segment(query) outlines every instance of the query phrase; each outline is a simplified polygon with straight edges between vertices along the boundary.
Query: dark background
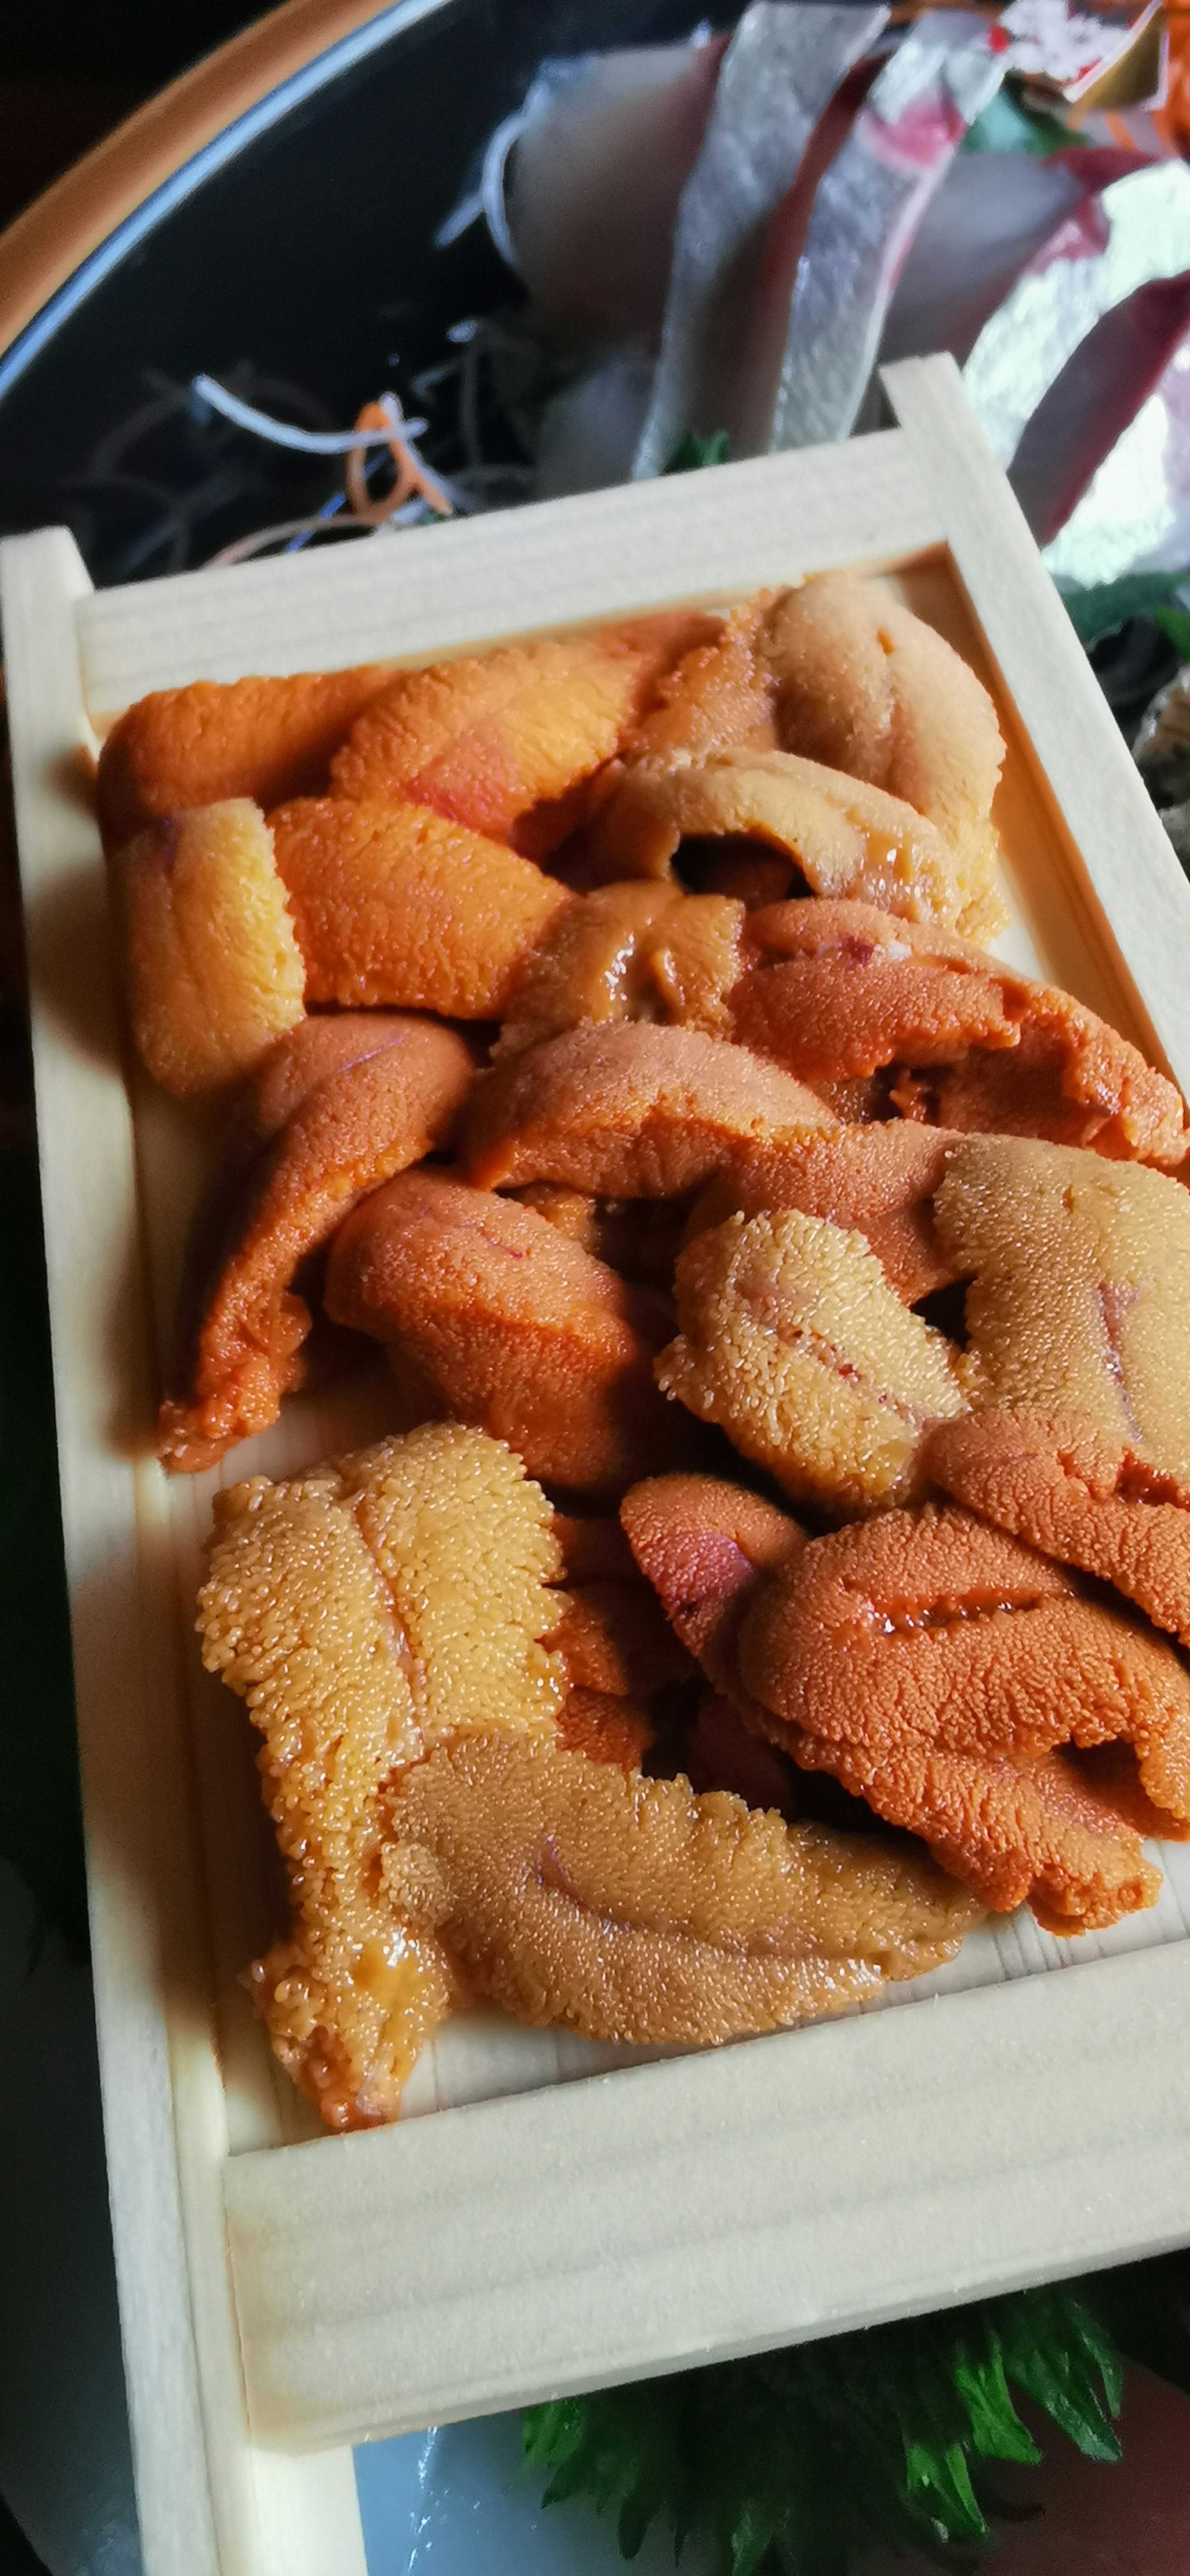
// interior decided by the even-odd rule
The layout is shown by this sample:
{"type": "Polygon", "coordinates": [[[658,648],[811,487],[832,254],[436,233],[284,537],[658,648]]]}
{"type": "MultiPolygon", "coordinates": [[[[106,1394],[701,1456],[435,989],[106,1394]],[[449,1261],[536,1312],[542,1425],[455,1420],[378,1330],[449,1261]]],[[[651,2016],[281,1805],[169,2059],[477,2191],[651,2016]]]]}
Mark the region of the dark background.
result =
{"type": "Polygon", "coordinates": [[[4,224],[82,152],[142,100],[242,26],[266,12],[234,0],[78,0],[19,0],[0,13],[0,225],[4,224]]]}
{"type": "MultiPolygon", "coordinates": [[[[471,316],[514,312],[523,292],[477,223],[443,251],[432,241],[498,122],[519,104],[542,55],[686,37],[701,14],[698,0],[451,0],[391,36],[286,110],[220,167],[196,168],[192,187],[162,200],[147,229],[81,278],[0,360],[0,534],[59,522],[70,526],[94,581],[106,586],[202,565],[248,534],[321,511],[340,482],[339,469],[265,444],[211,416],[188,388],[205,371],[275,416],[326,429],[354,419],[361,404],[391,386],[412,413],[430,412],[430,460],[448,476],[462,463],[456,382],[422,398],[419,375],[452,355],[447,333],[471,316]]],[[[113,14],[86,34],[81,59],[96,68],[95,84],[46,80],[34,67],[66,52],[68,29],[86,27],[82,0],[66,0],[65,10],[0,35],[0,85],[8,75],[9,116],[42,145],[41,186],[86,140],[53,119],[114,113],[111,74],[123,64],[130,83],[115,116],[176,71],[195,48],[260,15],[225,0],[162,0],[156,21],[138,0],[113,0],[113,14]]],[[[486,461],[516,461],[520,452],[497,403],[487,403],[480,428],[486,461]]]]}

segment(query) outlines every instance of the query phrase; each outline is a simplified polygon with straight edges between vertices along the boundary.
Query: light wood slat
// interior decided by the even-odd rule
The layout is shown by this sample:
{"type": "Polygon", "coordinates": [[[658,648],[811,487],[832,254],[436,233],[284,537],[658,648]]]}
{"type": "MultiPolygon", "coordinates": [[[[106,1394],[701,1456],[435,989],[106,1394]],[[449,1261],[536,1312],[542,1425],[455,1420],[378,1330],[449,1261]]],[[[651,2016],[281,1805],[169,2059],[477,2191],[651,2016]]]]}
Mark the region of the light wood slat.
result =
{"type": "Polygon", "coordinates": [[[389,2432],[804,2338],[1166,2248],[1189,2233],[1190,1946],[1182,1943],[1141,1956],[797,2033],[348,2138],[232,2159],[226,2194],[253,2427],[263,2439],[311,2443],[389,2432]]]}
{"type": "Polygon", "coordinates": [[[112,2214],[145,2576],[366,2576],[350,2453],[282,2465],[248,2443],[221,2202],[228,2115],[213,2039],[202,1878],[193,1827],[176,1572],[167,1484],[149,1453],[151,1339],[142,1285],[134,1130],[119,1060],[98,840],[85,795],[85,722],[74,620],[88,577],[70,536],[53,530],[0,547],[0,570],[16,800],[31,983],[34,1056],[63,1513],[86,1825],[95,1998],[112,2214]]]}
{"type": "Polygon", "coordinates": [[[136,1205],[132,1129],[118,1064],[110,980],[103,972],[102,884],[96,907],[95,826],[84,805],[62,795],[63,776],[82,759],[85,738],[73,610],[90,589],[82,560],[66,531],[50,531],[4,545],[2,598],[15,790],[33,1007],[33,1043],[61,1488],[88,1845],[95,1993],[109,2178],[140,2514],[152,2576],[203,2576],[217,2568],[172,2133],[174,2108],[167,2035],[165,1947],[169,1930],[145,1892],[156,1892],[159,1837],[182,1857],[188,1839],[165,1735],[155,1741],[144,1670],[135,1476],[112,1428],[145,1393],[145,1316],[129,1264],[129,1218],[136,1205]],[[90,971],[81,1042],[71,1012],[82,964],[71,934],[83,933],[90,971]]]}
{"type": "Polygon", "coordinates": [[[517,514],[497,514],[336,545],[321,552],[94,593],[79,618],[85,694],[91,711],[109,715],[147,691],[204,678],[223,679],[466,649],[536,625],[603,619],[673,598],[731,596],[843,560],[878,563],[898,561],[939,543],[944,528],[933,498],[900,436],[885,432],[841,449],[828,448],[554,501],[517,514]]]}
{"type": "Polygon", "coordinates": [[[1072,891],[1091,915],[1096,942],[1120,957],[1139,1024],[1184,1090],[1190,1090],[1190,1017],[1185,1004],[1190,955],[1190,889],[1105,700],[1060,596],[1042,568],[1023,514],[963,395],[958,369],[948,355],[893,365],[882,374],[886,392],[923,477],[944,518],[950,555],[967,592],[987,655],[1006,698],[1024,721],[1034,766],[1066,828],[1074,861],[1072,891]]]}

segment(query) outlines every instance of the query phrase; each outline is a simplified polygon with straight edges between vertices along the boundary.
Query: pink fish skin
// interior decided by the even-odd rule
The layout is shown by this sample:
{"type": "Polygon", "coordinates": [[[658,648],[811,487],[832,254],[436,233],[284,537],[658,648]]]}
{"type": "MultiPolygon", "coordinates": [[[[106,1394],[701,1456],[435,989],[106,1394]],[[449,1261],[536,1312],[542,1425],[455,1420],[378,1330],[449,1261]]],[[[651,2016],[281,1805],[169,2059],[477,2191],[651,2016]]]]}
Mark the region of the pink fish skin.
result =
{"type": "Polygon", "coordinates": [[[881,66],[879,56],[868,55],[851,68],[815,125],[793,183],[778,205],[768,226],[761,266],[740,355],[733,405],[725,420],[731,454],[745,457],[765,450],[784,357],[791,294],[808,233],[819,182],[848,137],[881,66]]]}
{"type": "Polygon", "coordinates": [[[1174,277],[1149,281],[1100,318],[1077,347],[1025,425],[1008,475],[1039,547],[1050,543],[1082,498],[1099,467],[1155,389],[1190,328],[1190,270],[1174,277]]]}

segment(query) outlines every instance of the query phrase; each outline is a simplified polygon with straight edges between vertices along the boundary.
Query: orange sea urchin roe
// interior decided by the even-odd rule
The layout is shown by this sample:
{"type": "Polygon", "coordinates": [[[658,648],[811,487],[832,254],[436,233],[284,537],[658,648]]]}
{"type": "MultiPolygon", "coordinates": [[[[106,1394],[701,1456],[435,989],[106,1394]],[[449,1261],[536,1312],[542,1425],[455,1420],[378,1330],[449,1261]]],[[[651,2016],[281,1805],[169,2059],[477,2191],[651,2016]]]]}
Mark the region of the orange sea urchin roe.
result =
{"type": "Polygon", "coordinates": [[[626,746],[634,757],[652,758],[738,746],[776,749],[779,739],[774,723],[772,679],[757,649],[775,595],[764,591],[734,608],[718,635],[699,639],[658,686],[655,705],[645,713],[626,746]]]}
{"type": "MultiPolygon", "coordinates": [[[[376,802],[407,798],[497,840],[522,837],[531,855],[542,856],[552,843],[548,811],[528,822],[534,808],[555,806],[617,750],[659,665],[682,639],[681,620],[663,647],[618,643],[616,633],[519,645],[398,674],[360,718],[331,766],[335,794],[376,802]]],[[[554,825],[558,838],[570,826],[570,813],[562,807],[554,825]]]]}
{"type": "Polygon", "coordinates": [[[969,666],[937,632],[898,601],[884,584],[845,573],[826,573],[807,580],[778,601],[766,625],[763,651],[776,685],[779,738],[785,747],[849,772],[905,800],[936,825],[955,854],[961,895],[961,923],[975,934],[1002,926],[1005,912],[992,890],[999,843],[990,816],[1005,750],[991,698],[969,666]]]}
{"type": "Polygon", "coordinates": [[[729,750],[682,762],[652,762],[629,767],[601,807],[595,836],[601,853],[624,852],[627,874],[661,877],[684,838],[726,837],[754,841],[789,856],[813,892],[821,897],[865,900],[912,919],[954,925],[964,904],[957,862],[938,829],[903,800],[821,764],[788,753],[729,750]]]}
{"type": "Polygon", "coordinates": [[[394,1005],[434,1010],[455,1018],[497,1018],[504,1012],[514,982],[535,944],[573,900],[564,888],[501,844],[417,804],[369,804],[328,797],[291,803],[272,814],[277,870],[285,888],[305,967],[307,1000],[351,1007],[394,1005]]]}
{"type": "Polygon", "coordinates": [[[379,1016],[356,1024],[354,1049],[345,1063],[333,1061],[346,1035],[337,1027],[328,1070],[315,1023],[307,1023],[283,1044],[313,1058],[314,1081],[298,1095],[283,1123],[247,1170],[238,1206],[230,1216],[219,1209],[224,1233],[213,1242],[214,1278],[202,1296],[189,1350],[183,1354],[183,1384],[161,1407],[157,1452],[167,1467],[192,1471],[211,1465],[233,1444],[275,1421],[283,1394],[300,1382],[299,1351],[309,1329],[309,1310],[289,1287],[299,1260],[326,1240],[359,1195],[422,1156],[445,1137],[471,1078],[472,1056],[458,1035],[431,1022],[379,1016]]]}
{"type": "Polygon", "coordinates": [[[325,1300],[332,1318],[395,1345],[399,1362],[410,1360],[450,1413],[508,1441],[532,1472],[564,1488],[618,1491],[657,1456],[675,1456],[675,1430],[652,1379],[652,1360],[667,1328],[665,1313],[647,1293],[634,1289],[533,1211],[438,1173],[410,1173],[367,1199],[337,1236],[328,1271],[325,1300]]]}
{"type": "Polygon", "coordinates": [[[649,1780],[550,1744],[496,1738],[447,1746],[404,1776],[390,1806],[391,1829],[400,1849],[389,1879],[395,1895],[411,1887],[413,1930],[429,1927],[474,1986],[530,2024],[562,2021],[590,2037],[639,2042],[713,2042],[841,2010],[891,1977],[915,1975],[949,1955],[974,1918],[969,1899],[924,1863],[810,1826],[789,1826],[721,1791],[696,1798],[684,1780],[649,1780]]]}
{"type": "Polygon", "coordinates": [[[596,1579],[573,1585],[559,1594],[559,1617],[546,1642],[563,1658],[571,1686],[625,1698],[647,1699],[665,1683],[692,1675],[694,1663],[665,1616],[656,1592],[632,1566],[626,1579],[596,1579]]]}
{"type": "Polygon", "coordinates": [[[545,1180],[613,1197],[679,1197],[706,1176],[735,1143],[830,1129],[837,1123],[811,1092],[744,1050],[696,1032],[634,1024],[578,1027],[499,1065],[474,1087],[460,1147],[474,1181],[489,1187],[545,1180]]]}
{"type": "MultiPolygon", "coordinates": [[[[753,1707],[739,1677],[735,1645],[743,1614],[766,1571],[784,1562],[806,1543],[803,1531],[791,1517],[737,1484],[706,1475],[678,1473],[647,1479],[632,1489],[621,1504],[621,1520],[639,1567],[656,1592],[675,1632],[731,1707],[734,1730],[743,1725],[755,1737],[768,1733],[766,1715],[753,1707]]],[[[724,1735],[712,1716],[704,1733],[724,1735]]],[[[714,1783],[743,1790],[739,1778],[714,1783]]]]}
{"type": "Polygon", "coordinates": [[[114,849],[154,819],[222,800],[247,797],[266,808],[286,798],[317,792],[325,782],[330,758],[365,705],[392,676],[382,664],[275,679],[246,677],[228,685],[204,681],[150,694],[129,708],[110,731],[99,756],[96,798],[106,848],[114,849]]]}
{"type": "Polygon", "coordinates": [[[911,1304],[952,1280],[954,1272],[936,1237],[931,1202],[945,1171],[953,1136],[945,1131],[895,1119],[865,1126],[845,1125],[835,1133],[770,1148],[741,1149],[711,1177],[696,1201],[687,1224],[689,1238],[722,1223],[734,1212],[748,1217],[789,1207],[864,1235],[894,1289],[911,1304]]]}
{"type": "Polygon", "coordinates": [[[1146,1063],[1136,1047],[1061,990],[1034,982],[955,935],[854,902],[820,899],[780,904],[749,916],[748,941],[762,952],[759,966],[742,977],[729,998],[736,1036],[807,1081],[850,1080],[896,1065],[891,1101],[907,1115],[961,1130],[993,1128],[1091,1148],[1106,1158],[1177,1163],[1187,1151],[1185,1109],[1172,1083],[1146,1063]]]}
{"type": "Polygon", "coordinates": [[[611,1762],[627,1772],[639,1772],[656,1734],[647,1705],[624,1695],[603,1692],[576,1684],[569,1691],[558,1716],[556,1731],[559,1745],[563,1750],[585,1754],[590,1760],[611,1762]]]}
{"type": "Polygon", "coordinates": [[[940,1427],[929,1439],[926,1461],[930,1476],[960,1503],[1062,1563],[1077,1566],[1111,1584],[1138,1604],[1156,1625],[1177,1635],[1184,1646],[1190,1646],[1190,1489],[1149,1466],[1124,1444],[1107,1438],[1093,1422],[1074,1414],[1047,1417],[1033,1412],[992,1409],[940,1427]]]}
{"type": "Polygon", "coordinates": [[[1127,1619],[1080,1597],[1062,1569],[962,1510],[890,1511],[811,1542],[758,1592],[745,1613],[738,1646],[742,1681],[772,1716],[771,1732],[805,1768],[825,1768],[887,1820],[923,1835],[940,1860],[991,1905],[1006,1911],[1027,1898],[1050,1929],[1093,1928],[1154,1900],[1160,1880],[1142,1855],[1137,1828],[1182,1834],[1190,1823],[1190,1680],[1172,1649],[1127,1619]],[[1125,1795],[1113,1794],[1111,1775],[1081,1774],[1071,1752],[1131,1744],[1136,1758],[1125,1795]]]}
{"type": "Polygon", "coordinates": [[[683,1473],[646,1479],[631,1489],[621,1505],[620,1518],[636,1561],[658,1595],[680,1638],[714,1678],[722,1668],[726,1649],[725,1612],[738,1607],[759,1574],[783,1562],[805,1543],[797,1521],[747,1489],[711,1475],[683,1473]]]}
{"type": "Polygon", "coordinates": [[[749,941],[762,952],[762,962],[742,978],[730,1000],[736,1036],[806,1081],[865,1077],[890,1064],[925,1065],[962,1058],[971,1047],[1012,1048],[1017,1044],[1020,1013],[1014,998],[1025,983],[972,945],[936,928],[901,920],[864,902],[823,898],[777,905],[749,916],[749,941]]]}
{"type": "Polygon", "coordinates": [[[668,1020],[725,1036],[730,1028],[725,996],[740,975],[743,906],[720,896],[685,896],[676,884],[632,880],[600,887],[559,912],[529,956],[508,999],[499,1053],[507,1054],[579,1024],[630,1020],[668,1020]]]}

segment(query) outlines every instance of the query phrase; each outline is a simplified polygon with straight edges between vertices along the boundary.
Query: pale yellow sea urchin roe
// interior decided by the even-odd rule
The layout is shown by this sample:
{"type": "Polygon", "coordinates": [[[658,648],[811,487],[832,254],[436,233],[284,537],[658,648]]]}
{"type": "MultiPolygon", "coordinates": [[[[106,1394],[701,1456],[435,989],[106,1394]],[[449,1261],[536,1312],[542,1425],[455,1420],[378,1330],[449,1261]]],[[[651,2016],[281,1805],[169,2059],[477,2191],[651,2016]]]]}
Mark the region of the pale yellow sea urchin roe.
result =
{"type": "Polygon", "coordinates": [[[739,1215],[691,1241],[678,1262],[676,1280],[680,1334],[656,1363],[659,1383],[701,1417],[718,1422],[742,1453],[770,1470],[791,1495],[853,1512],[900,1500],[914,1489],[916,1453],[925,1424],[963,1411],[962,1363],[947,1340],[901,1303],[863,1237],[793,1209],[746,1219],[739,1215]]]}
{"type": "Polygon", "coordinates": [[[970,1899],[923,1858],[755,1811],[727,1792],[694,1796],[686,1780],[649,1779],[540,1740],[504,1736],[446,1744],[400,1781],[390,1808],[394,1847],[386,1858],[386,1884],[419,1935],[440,1936],[477,1988],[530,2024],[564,2022],[590,2037],[633,2042],[715,2042],[841,2011],[893,1978],[916,1975],[951,1955],[977,1915],[970,1899]]]}
{"type": "Polygon", "coordinates": [[[282,2064],[335,2128],[394,2116],[404,2081],[425,2038],[449,2009],[453,1981],[435,1944],[412,1942],[400,1932],[378,1887],[382,1831],[376,1796],[381,1783],[422,1750],[403,1639],[354,1513],[338,1499],[338,1480],[332,1472],[285,1485],[255,1478],[218,1497],[210,1577],[199,1599],[204,1661],[246,1699],[266,1741],[260,1759],[264,1793],[289,1874],[295,1932],[253,1967],[252,1983],[282,2064]]]}
{"type": "Polygon", "coordinates": [[[956,1276],[973,1275],[967,1298],[967,1326],[979,1366],[982,1402],[1047,1412],[1076,1411],[1145,1460],[1184,1480],[1190,1479],[1190,1191],[1169,1175],[1081,1150],[1025,1138],[973,1135],[954,1145],[934,1205],[936,1230],[956,1276]]]}
{"type": "Polygon", "coordinates": [[[264,1792],[290,1876],[294,1932],[253,1969],[252,1980],[280,2060],[335,2128],[395,2117],[402,2085],[423,2043],[449,2008],[458,1980],[437,1942],[402,1925],[382,1887],[382,1856],[388,1828],[379,1795],[449,1723],[548,1731],[565,1689],[565,1667],[538,1642],[557,1620],[557,1595],[546,1587],[560,1562],[545,1499],[501,1445],[465,1428],[432,1425],[286,1484],[253,1478],[218,1497],[210,1573],[199,1602],[204,1661],[247,1701],[266,1742],[260,1759],[264,1792]]]}
{"type": "Polygon", "coordinates": [[[305,968],[274,857],[272,835],[255,803],[243,798],[192,809],[153,823],[122,848],[112,861],[111,880],[130,1013],[138,1051],[154,1079],[177,1097],[197,1096],[240,1079],[255,1069],[273,1042],[304,1017],[305,968]]]}
{"type": "Polygon", "coordinates": [[[546,1588],[562,1571],[548,1501],[505,1444],[460,1424],[429,1424],[343,1463],[344,1492],[353,1498],[361,1530],[380,1570],[411,1650],[413,1698],[427,1746],[444,1733],[503,1727],[520,1729],[551,1726],[567,1685],[564,1666],[538,1642],[557,1622],[557,1600],[546,1588]]]}

